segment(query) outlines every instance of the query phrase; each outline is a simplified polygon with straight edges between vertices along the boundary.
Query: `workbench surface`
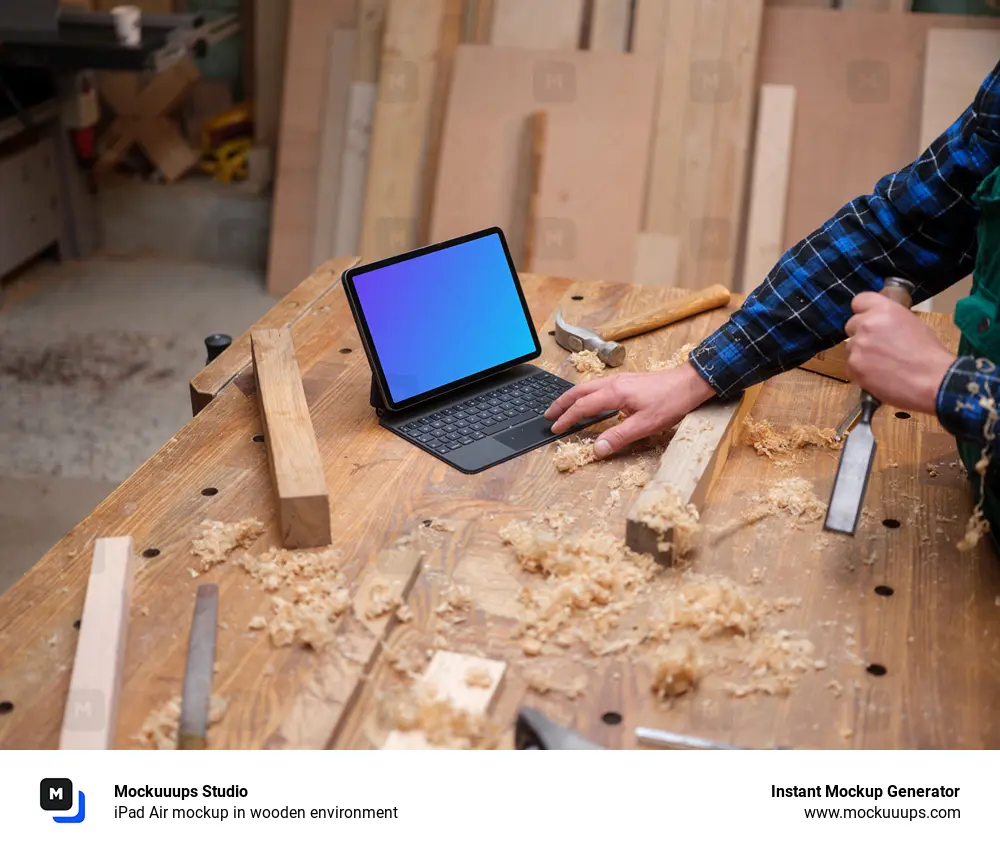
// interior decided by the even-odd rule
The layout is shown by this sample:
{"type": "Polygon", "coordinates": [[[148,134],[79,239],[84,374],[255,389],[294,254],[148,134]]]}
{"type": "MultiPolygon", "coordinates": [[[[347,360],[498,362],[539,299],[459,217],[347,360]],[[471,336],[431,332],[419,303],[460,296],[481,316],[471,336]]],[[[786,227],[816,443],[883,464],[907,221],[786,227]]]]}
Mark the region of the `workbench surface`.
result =
{"type": "MultiPolygon", "coordinates": [[[[619,503],[609,497],[611,478],[630,463],[653,471],[664,441],[647,441],[624,457],[559,474],[550,445],[475,476],[463,475],[377,426],[369,401],[370,371],[338,279],[351,259],[330,261],[271,310],[258,327],[291,326],[330,491],[334,542],[351,577],[367,576],[387,550],[420,547],[425,565],[409,598],[413,620],[395,627],[386,644],[397,659],[412,649],[448,648],[505,659],[509,670],[492,715],[509,726],[519,705],[528,702],[607,747],[635,746],[632,730],[639,725],[667,728],[751,747],[838,748],[1000,747],[1000,653],[1000,568],[987,539],[966,555],[954,549],[973,506],[952,440],[930,416],[882,408],[875,423],[878,451],[864,521],[855,538],[826,535],[820,519],[796,524],[778,515],[747,526],[738,519],[768,483],[792,475],[811,480],[818,498],[827,499],[838,460],[834,450],[804,449],[794,467],[781,467],[742,443],[734,447],[702,515],[703,525],[736,528],[695,553],[689,566],[698,573],[730,577],[766,599],[800,597],[773,622],[812,641],[819,665],[802,673],[789,695],[734,698],[719,675],[667,706],[651,695],[651,671],[625,650],[595,657],[581,647],[546,647],[541,658],[527,658],[512,631],[519,615],[519,591],[531,581],[499,538],[503,524],[557,507],[576,517],[571,535],[599,524],[623,538],[626,513],[639,491],[622,489],[619,503]],[[559,681],[584,683],[582,695],[529,690],[526,675],[540,664],[559,681]],[[472,611],[445,624],[435,610],[454,583],[470,590],[472,611]]],[[[258,553],[277,543],[276,510],[268,470],[250,360],[247,334],[191,381],[193,403],[201,412],[56,546],[0,600],[0,747],[56,748],[95,537],[131,535],[139,555],[116,745],[131,748],[147,716],[179,693],[196,587],[191,541],[204,518],[233,522],[257,516],[268,529],[250,550],[258,553]]],[[[215,691],[229,701],[228,711],[208,735],[211,748],[380,746],[387,733],[377,711],[380,695],[404,681],[381,654],[366,679],[360,663],[335,648],[273,647],[266,633],[247,628],[253,616],[270,614],[269,596],[245,571],[228,561],[203,576],[220,585],[220,620],[215,691]]],[[[523,275],[525,292],[545,347],[541,363],[572,380],[581,380],[549,333],[552,311],[561,300],[568,318],[589,325],[651,305],[664,297],[663,289],[523,275]]],[[[796,369],[767,382],[752,411],[757,419],[835,427],[856,399],[857,388],[796,369]]],[[[700,339],[724,320],[727,310],[717,310],[626,343],[632,369],[700,339]]],[[[958,335],[947,315],[921,314],[952,347],[958,335]]],[[[364,629],[348,612],[339,628],[347,637],[364,629]]]]}

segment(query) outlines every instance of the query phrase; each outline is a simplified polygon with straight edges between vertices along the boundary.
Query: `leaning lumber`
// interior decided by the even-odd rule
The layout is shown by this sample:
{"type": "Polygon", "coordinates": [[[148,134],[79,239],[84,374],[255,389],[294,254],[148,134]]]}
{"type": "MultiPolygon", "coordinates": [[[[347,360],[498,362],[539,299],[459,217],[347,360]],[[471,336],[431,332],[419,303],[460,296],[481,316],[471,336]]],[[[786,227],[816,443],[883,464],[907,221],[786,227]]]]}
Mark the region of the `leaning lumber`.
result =
{"type": "Polygon", "coordinates": [[[331,544],[329,496],[320,455],[296,359],[290,329],[252,331],[251,344],[259,403],[272,479],[277,498],[282,544],[287,548],[304,548],[324,546],[331,544]]]}
{"type": "Polygon", "coordinates": [[[681,422],[662,457],[657,472],[645,486],[627,516],[626,545],[635,552],[652,555],[663,566],[671,566],[678,558],[675,517],[664,513],[664,506],[670,506],[682,512],[690,505],[700,512],[713,485],[724,465],[742,422],[751,409],[760,389],[759,385],[748,389],[740,400],[729,402],[710,402],[689,413],[681,422]]]}
{"type": "Polygon", "coordinates": [[[60,749],[114,749],[134,572],[131,537],[99,538],[95,544],[68,696],[65,708],[60,740],[60,749]]]}

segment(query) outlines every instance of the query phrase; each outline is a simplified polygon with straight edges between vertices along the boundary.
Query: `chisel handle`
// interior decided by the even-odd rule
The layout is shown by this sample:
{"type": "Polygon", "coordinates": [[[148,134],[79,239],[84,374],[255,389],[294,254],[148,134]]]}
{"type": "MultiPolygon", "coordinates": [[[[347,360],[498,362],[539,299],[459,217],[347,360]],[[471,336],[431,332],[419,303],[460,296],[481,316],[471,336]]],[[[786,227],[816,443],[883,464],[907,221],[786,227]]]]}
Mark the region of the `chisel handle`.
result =
{"type": "MultiPolygon", "coordinates": [[[[897,277],[889,277],[885,281],[881,292],[884,296],[909,309],[912,305],[912,295],[915,288],[914,284],[908,280],[897,277]]],[[[871,419],[881,402],[865,390],[862,390],[861,397],[862,410],[861,421],[870,424],[871,419]]]]}
{"type": "Polygon", "coordinates": [[[607,323],[596,330],[605,341],[619,341],[657,329],[697,314],[728,305],[731,299],[731,292],[724,286],[717,284],[670,301],[657,308],[633,318],[607,323]]]}

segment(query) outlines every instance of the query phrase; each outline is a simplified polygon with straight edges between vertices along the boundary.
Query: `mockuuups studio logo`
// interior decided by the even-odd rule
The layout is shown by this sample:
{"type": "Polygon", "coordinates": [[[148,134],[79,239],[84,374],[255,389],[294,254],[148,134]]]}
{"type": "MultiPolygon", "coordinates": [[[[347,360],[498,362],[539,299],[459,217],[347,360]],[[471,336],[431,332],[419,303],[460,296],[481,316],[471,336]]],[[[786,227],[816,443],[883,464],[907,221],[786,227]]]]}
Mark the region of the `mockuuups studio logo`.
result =
{"type": "MultiPolygon", "coordinates": [[[[47,812],[69,812],[74,808],[73,793],[73,782],[67,778],[47,778],[40,781],[40,807],[47,812]]],[[[79,823],[85,820],[85,799],[83,791],[78,791],[77,809],[76,814],[54,815],[53,820],[58,823],[79,823]]]]}
{"type": "Polygon", "coordinates": [[[543,103],[566,103],[576,101],[576,78],[574,65],[569,62],[557,60],[544,60],[536,63],[534,70],[534,96],[536,101],[543,103]]]}
{"type": "Polygon", "coordinates": [[[415,62],[399,59],[385,59],[379,72],[382,79],[379,89],[379,98],[386,103],[411,103],[417,100],[419,92],[418,70],[415,62]]]}
{"type": "Polygon", "coordinates": [[[879,60],[855,60],[848,63],[846,67],[846,91],[848,99],[852,102],[861,104],[884,103],[889,102],[891,91],[891,80],[890,67],[887,62],[879,60]]]}

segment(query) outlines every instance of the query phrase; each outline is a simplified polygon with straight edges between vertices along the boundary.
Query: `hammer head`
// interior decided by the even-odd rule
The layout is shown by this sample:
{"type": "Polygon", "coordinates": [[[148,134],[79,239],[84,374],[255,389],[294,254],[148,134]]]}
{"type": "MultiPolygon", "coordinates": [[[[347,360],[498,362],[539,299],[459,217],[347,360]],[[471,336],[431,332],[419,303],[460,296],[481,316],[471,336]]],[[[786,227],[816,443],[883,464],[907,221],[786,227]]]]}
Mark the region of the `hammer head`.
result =
{"type": "Polygon", "coordinates": [[[592,350],[597,353],[602,362],[611,367],[619,367],[624,361],[626,352],[624,347],[619,343],[605,341],[594,331],[585,327],[572,325],[564,321],[561,313],[561,309],[557,309],[554,322],[555,338],[559,345],[570,352],[579,352],[583,350],[592,350]]]}

